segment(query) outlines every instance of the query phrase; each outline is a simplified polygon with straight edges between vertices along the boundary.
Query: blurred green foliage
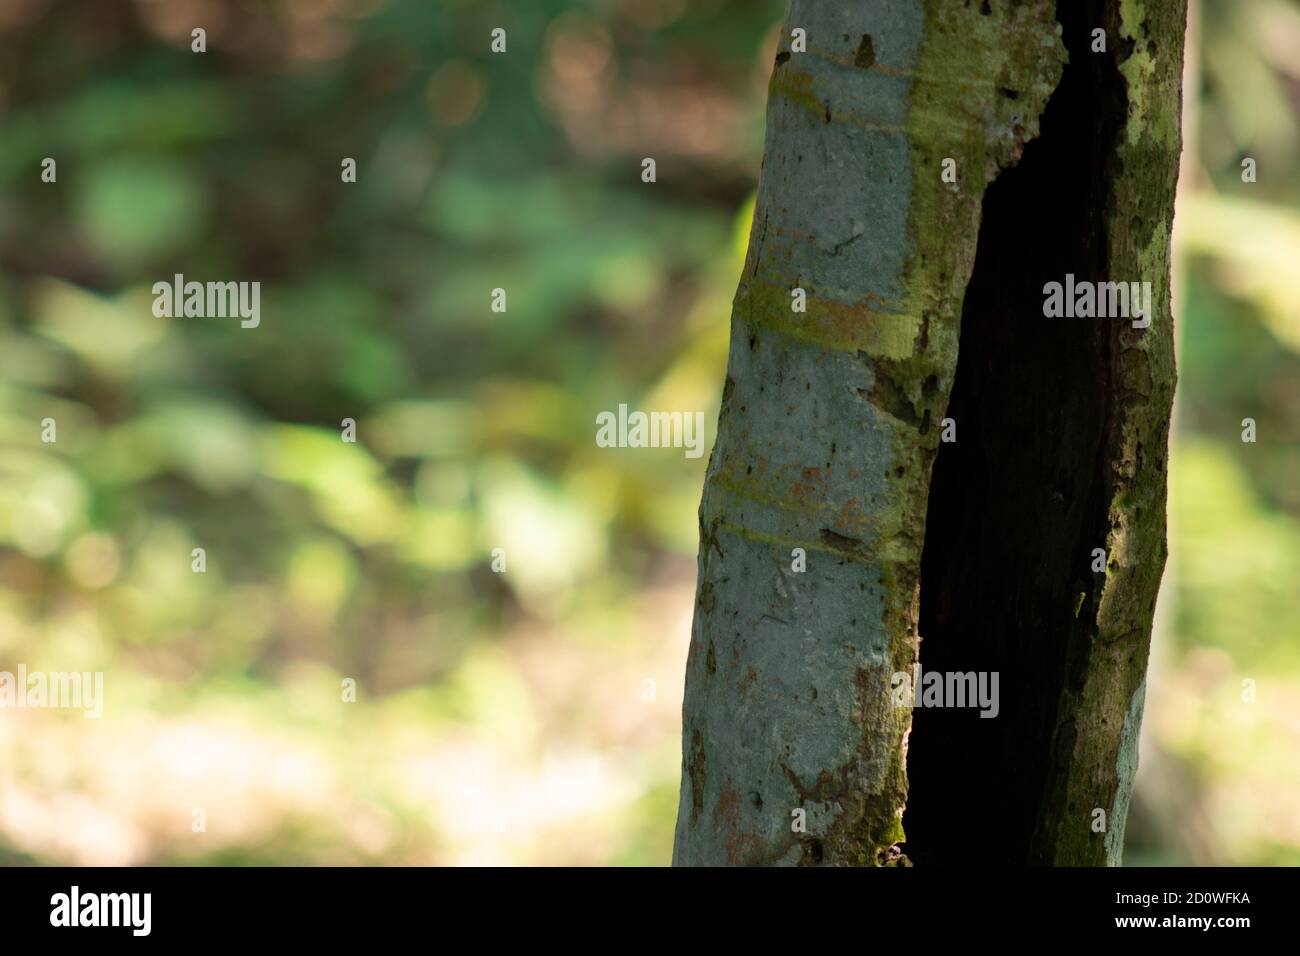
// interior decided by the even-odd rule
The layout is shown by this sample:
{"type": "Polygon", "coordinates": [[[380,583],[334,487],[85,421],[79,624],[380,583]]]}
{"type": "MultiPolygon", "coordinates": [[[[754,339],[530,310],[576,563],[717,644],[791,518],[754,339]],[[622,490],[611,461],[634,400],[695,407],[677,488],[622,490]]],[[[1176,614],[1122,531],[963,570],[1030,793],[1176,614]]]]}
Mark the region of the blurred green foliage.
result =
{"type": "Polygon", "coordinates": [[[689,607],[702,460],[596,448],[595,413],[624,403],[716,413],[728,308],[749,221],[737,215],[752,190],[778,2],[352,2],[89,1],[7,5],[0,26],[0,665],[106,670],[107,716],[96,723],[50,711],[0,717],[0,858],[87,861],[663,862],[673,820],[683,614],[689,607]],[[261,281],[263,323],[152,316],[150,286],[179,272],[191,279],[261,281]],[[490,30],[507,28],[508,55],[489,53],[490,30]],[[641,183],[641,157],[657,157],[660,182],[641,183]],[[190,52],[192,27],[207,28],[209,53],[190,52]],[[358,681],[358,704],[340,704],[342,679],[358,681]],[[191,832],[191,807],[206,809],[208,832],[191,832]],[[95,834],[72,840],[79,805],[95,834]],[[507,289],[508,312],[489,310],[492,289],[507,289]],[[492,549],[505,548],[508,573],[491,573],[492,549]],[[57,160],[57,183],[40,182],[43,158],[57,160]],[[207,573],[190,572],[194,547],[206,549],[207,573]],[[357,420],[357,444],[340,440],[343,419],[357,420]],[[340,181],[344,158],[357,160],[356,184],[340,181]],[[57,422],[57,443],[41,442],[43,419],[57,422]],[[46,760],[61,745],[76,758],[46,760]]]}
{"type": "Polygon", "coordinates": [[[1185,143],[1175,224],[1179,379],[1170,462],[1170,556],[1157,620],[1137,792],[1126,844],[1126,863],[1300,865],[1300,480],[1300,199],[1300,7],[1284,0],[1206,0],[1193,4],[1184,117],[1185,143]],[[1243,182],[1243,160],[1255,160],[1256,181],[1243,182]],[[1244,418],[1255,421],[1256,441],[1243,442],[1244,418]]]}

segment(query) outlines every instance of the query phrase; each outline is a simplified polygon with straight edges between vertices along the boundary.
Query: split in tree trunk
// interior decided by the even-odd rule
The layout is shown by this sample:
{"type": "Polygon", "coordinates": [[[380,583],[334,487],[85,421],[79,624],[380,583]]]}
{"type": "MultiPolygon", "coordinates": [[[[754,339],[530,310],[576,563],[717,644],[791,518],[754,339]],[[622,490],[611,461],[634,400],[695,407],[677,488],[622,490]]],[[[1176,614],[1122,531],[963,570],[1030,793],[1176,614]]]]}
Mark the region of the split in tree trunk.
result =
{"type": "Polygon", "coordinates": [[[778,55],[770,88],[767,142],[746,267],[736,298],[719,430],[701,505],[700,570],[683,716],[683,776],[674,859],[679,864],[835,864],[1118,863],[1134,767],[1151,622],[1164,559],[1165,459],[1174,378],[1168,252],[1180,141],[1178,112],[1185,10],[1180,0],[1142,10],[1121,0],[840,4],[794,0],[783,35],[804,28],[809,52],[778,55]],[[1047,318],[1044,284],[1078,280],[1151,283],[1150,327],[1115,318],[1047,318]],[[917,660],[927,672],[998,672],[999,711],[897,707],[896,674],[913,674],[917,660]],[[806,290],[806,313],[792,310],[792,289],[806,290]]]}

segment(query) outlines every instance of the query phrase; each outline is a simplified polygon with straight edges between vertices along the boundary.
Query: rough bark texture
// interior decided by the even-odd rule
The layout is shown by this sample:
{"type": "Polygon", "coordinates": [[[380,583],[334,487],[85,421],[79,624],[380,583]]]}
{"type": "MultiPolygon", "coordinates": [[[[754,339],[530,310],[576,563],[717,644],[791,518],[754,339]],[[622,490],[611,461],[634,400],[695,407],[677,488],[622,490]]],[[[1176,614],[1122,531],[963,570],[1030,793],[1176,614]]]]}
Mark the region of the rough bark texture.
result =
{"type": "Polygon", "coordinates": [[[699,578],[683,714],[683,775],[673,862],[680,864],[872,864],[897,862],[908,795],[910,710],[892,703],[890,677],[914,667],[1005,671],[1000,718],[922,710],[935,736],[915,739],[916,832],[904,849],[926,863],[981,862],[999,855],[1004,826],[1013,834],[1010,863],[1117,863],[1133,768],[1152,612],[1164,556],[1165,445],[1174,378],[1168,288],[1168,239],[1177,166],[1182,0],[1144,9],[1129,0],[1053,4],[1044,0],[883,0],[877,3],[793,0],[770,86],[767,139],[748,256],[734,305],[730,354],[719,427],[701,504],[699,578]],[[1081,278],[1152,282],[1154,315],[1146,331],[1117,320],[1043,318],[1042,285],[1069,271],[1081,278]],[[957,420],[957,443],[940,445],[940,419],[957,420]],[[1107,53],[1089,53],[1092,28],[1107,29],[1107,53]],[[1092,548],[1107,549],[1107,572],[1090,574],[1092,548]],[[788,52],[794,28],[806,30],[807,53],[788,52]],[[791,311],[793,288],[807,290],[807,312],[791,311]],[[1107,810],[1107,831],[1093,833],[1093,808],[1107,810]],[[957,182],[942,182],[943,159],[956,160],[957,182]],[[793,549],[806,551],[807,571],[792,570],[793,549]],[[794,809],[803,810],[807,830],[792,828],[794,809]]]}

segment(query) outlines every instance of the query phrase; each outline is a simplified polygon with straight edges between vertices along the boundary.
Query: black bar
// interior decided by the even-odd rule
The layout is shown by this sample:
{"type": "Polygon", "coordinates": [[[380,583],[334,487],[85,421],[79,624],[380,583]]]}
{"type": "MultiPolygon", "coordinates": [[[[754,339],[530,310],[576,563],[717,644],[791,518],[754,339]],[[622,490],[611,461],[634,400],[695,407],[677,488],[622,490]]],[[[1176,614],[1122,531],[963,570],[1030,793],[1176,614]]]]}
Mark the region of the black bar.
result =
{"type": "Polygon", "coordinates": [[[692,936],[770,939],[783,935],[859,934],[866,952],[880,934],[921,943],[932,934],[966,936],[972,941],[1033,941],[1059,945],[1096,937],[1183,941],[1194,935],[1230,944],[1257,930],[1281,934],[1293,926],[1294,871],[1281,869],[999,869],[995,863],[981,869],[796,870],[293,868],[15,868],[0,870],[0,905],[6,943],[38,938],[52,942],[76,933],[83,940],[193,942],[203,944],[288,941],[297,946],[409,938],[452,947],[464,933],[480,945],[519,934],[539,947],[575,935],[675,947],[689,924],[692,936]],[[72,886],[78,887],[78,919],[102,912],[124,926],[52,926],[52,921],[70,922],[72,886]],[[120,896],[102,907],[100,894],[147,894],[148,934],[135,935],[144,926],[143,895],[134,909],[120,896]],[[1119,925],[1125,919],[1154,920],[1152,925],[1119,925]],[[1215,922],[1245,918],[1243,926],[1215,922]]]}

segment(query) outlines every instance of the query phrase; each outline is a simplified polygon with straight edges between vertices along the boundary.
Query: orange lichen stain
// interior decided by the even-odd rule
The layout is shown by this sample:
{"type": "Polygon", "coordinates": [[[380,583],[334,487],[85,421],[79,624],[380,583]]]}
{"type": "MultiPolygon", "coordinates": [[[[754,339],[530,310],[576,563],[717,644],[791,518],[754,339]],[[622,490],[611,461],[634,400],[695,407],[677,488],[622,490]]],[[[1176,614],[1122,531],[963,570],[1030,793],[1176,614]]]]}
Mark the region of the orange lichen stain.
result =
{"type": "Polygon", "coordinates": [[[846,536],[855,537],[860,537],[865,525],[861,507],[859,501],[856,497],[851,497],[843,503],[835,517],[836,528],[844,529],[846,536]]]}
{"type": "Polygon", "coordinates": [[[734,831],[740,823],[740,794],[729,777],[723,784],[723,788],[718,794],[718,805],[714,810],[714,830],[720,829],[734,831]]]}
{"type": "Polygon", "coordinates": [[[801,504],[805,503],[809,495],[813,493],[816,489],[811,485],[801,483],[797,483],[790,488],[789,495],[801,504]]]}
{"type": "Polygon", "coordinates": [[[723,840],[728,866],[745,865],[754,861],[754,854],[762,849],[762,842],[757,833],[741,830],[741,796],[729,777],[722,785],[714,815],[714,831],[723,833],[723,840]]]}
{"type": "Polygon", "coordinates": [[[811,303],[807,314],[812,316],[821,334],[835,342],[848,343],[877,357],[898,358],[909,354],[919,328],[919,321],[916,317],[885,310],[883,302],[874,294],[868,294],[863,302],[848,304],[822,299],[816,301],[814,310],[811,303]]]}
{"type": "Polygon", "coordinates": [[[788,496],[800,505],[807,504],[810,496],[821,498],[826,494],[829,482],[829,468],[824,475],[822,468],[814,466],[802,468],[801,477],[805,480],[794,483],[788,492],[788,496]]]}

